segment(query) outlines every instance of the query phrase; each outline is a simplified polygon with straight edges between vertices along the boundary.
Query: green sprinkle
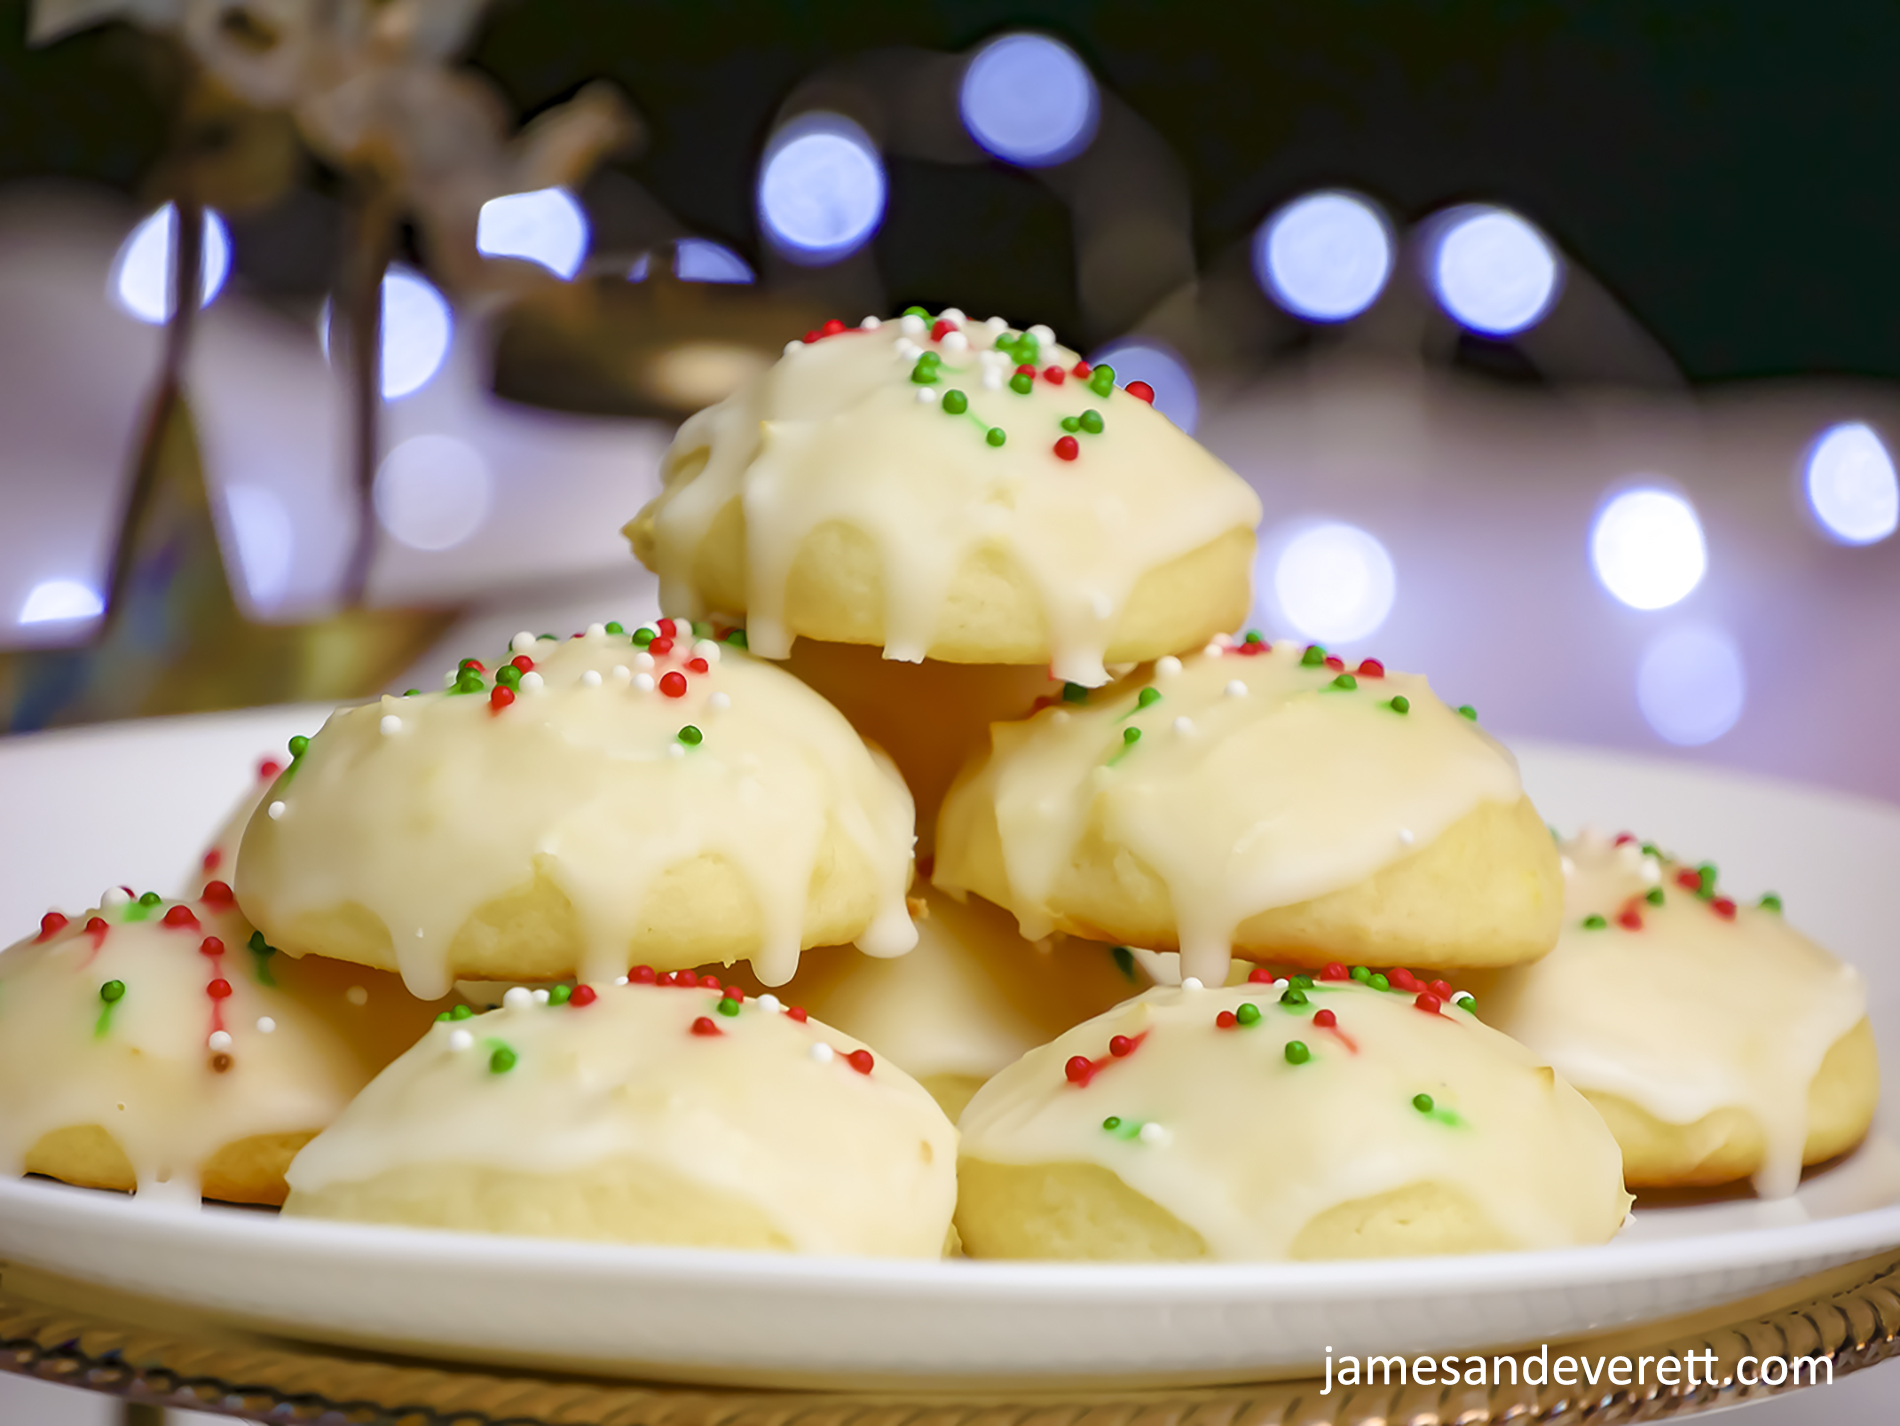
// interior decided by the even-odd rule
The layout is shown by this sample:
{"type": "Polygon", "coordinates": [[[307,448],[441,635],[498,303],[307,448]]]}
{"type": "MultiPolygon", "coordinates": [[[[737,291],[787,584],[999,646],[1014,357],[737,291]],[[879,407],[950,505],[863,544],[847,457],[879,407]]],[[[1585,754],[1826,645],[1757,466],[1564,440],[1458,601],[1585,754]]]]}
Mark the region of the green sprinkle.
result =
{"type": "Polygon", "coordinates": [[[927,362],[921,357],[913,368],[910,379],[913,384],[927,385],[936,383],[939,378],[936,364],[927,362]]]}
{"type": "Polygon", "coordinates": [[[1604,916],[1593,913],[1582,918],[1580,924],[1583,929],[1594,930],[1606,929],[1608,922],[1604,916]]]}
{"type": "Polygon", "coordinates": [[[1158,689],[1151,686],[1142,689],[1138,695],[1137,702],[1138,708],[1145,709],[1151,706],[1160,700],[1162,696],[1158,689]]]}
{"type": "Polygon", "coordinates": [[[1310,975],[1298,974],[1291,977],[1290,983],[1293,987],[1303,990],[1311,990],[1314,986],[1314,979],[1310,975]]]}
{"type": "Polygon", "coordinates": [[[1782,911],[1783,907],[1782,898],[1776,893],[1770,892],[1764,894],[1760,899],[1758,904],[1762,909],[1778,913],[1782,911]]]}
{"type": "Polygon", "coordinates": [[[1357,690],[1357,681],[1354,675],[1343,673],[1335,678],[1330,686],[1335,690],[1344,691],[1357,690]]]}
{"type": "Polygon", "coordinates": [[[471,1018],[474,1014],[473,1008],[466,1004],[457,1004],[448,1013],[449,1020],[460,1021],[471,1018]]]}
{"type": "Polygon", "coordinates": [[[1699,886],[1696,894],[1702,899],[1707,900],[1714,898],[1717,887],[1717,869],[1714,864],[1705,862],[1698,867],[1699,886]]]}
{"type": "Polygon", "coordinates": [[[1413,1107],[1420,1113],[1429,1114],[1435,1109],[1435,1102],[1429,1094],[1421,1093],[1414,1096],[1412,1100],[1413,1107]]]}
{"type": "Polygon", "coordinates": [[[474,694],[484,691],[485,685],[481,675],[471,669],[461,672],[452,691],[458,694],[474,694]]]}
{"type": "Polygon", "coordinates": [[[746,631],[742,628],[736,628],[728,631],[724,639],[729,645],[743,650],[748,647],[746,631]]]}
{"type": "Polygon", "coordinates": [[[1109,396],[1114,388],[1115,373],[1113,367],[1105,364],[1096,366],[1092,369],[1089,379],[1090,390],[1098,396],[1105,397],[1109,396]]]}
{"type": "Polygon", "coordinates": [[[1141,736],[1141,729],[1131,727],[1124,730],[1122,736],[1124,745],[1132,745],[1139,741],[1141,736]]]}
{"type": "Polygon", "coordinates": [[[1661,852],[1655,844],[1646,842],[1641,845],[1640,850],[1645,857],[1650,857],[1662,859],[1661,852]]]}
{"type": "Polygon", "coordinates": [[[1012,390],[1018,394],[1023,395],[1029,394],[1033,390],[1034,378],[1025,372],[1018,372],[1010,378],[1009,385],[1012,390]]]}
{"type": "Polygon", "coordinates": [[[125,982],[115,979],[104,983],[99,989],[99,998],[108,1005],[113,1004],[122,999],[126,991],[125,982]]]}
{"type": "Polygon", "coordinates": [[[563,984],[550,987],[548,1003],[551,1006],[559,1006],[565,1004],[570,1000],[572,993],[572,987],[563,984]]]}
{"type": "Polygon", "coordinates": [[[604,625],[606,633],[613,635],[622,635],[626,632],[623,626],[619,621],[610,621],[604,625]]]}
{"type": "Polygon", "coordinates": [[[1064,417],[1060,422],[1061,429],[1072,434],[1081,431],[1081,423],[1077,417],[1064,417]]]}
{"type": "Polygon", "coordinates": [[[703,740],[703,733],[695,725],[687,725],[681,728],[677,736],[680,742],[688,746],[698,746],[703,740]]]}
{"type": "Polygon", "coordinates": [[[1252,1002],[1244,1002],[1236,1008],[1235,1014],[1236,1020],[1240,1025],[1251,1025],[1257,1023],[1261,1017],[1261,1013],[1257,1005],[1252,1002]]]}
{"type": "Polygon", "coordinates": [[[1299,1065],[1307,1062],[1311,1059],[1310,1049],[1302,1042],[1295,1040],[1287,1042],[1284,1051],[1286,1061],[1291,1065],[1299,1065]]]}
{"type": "Polygon", "coordinates": [[[308,749],[310,739],[305,736],[299,735],[290,738],[287,745],[293,759],[300,759],[308,749]]]}
{"type": "Polygon", "coordinates": [[[437,1023],[447,1022],[452,1018],[450,1012],[446,1010],[440,1013],[434,1018],[437,1023]]]}
{"type": "Polygon", "coordinates": [[[950,389],[945,392],[941,401],[941,405],[944,412],[953,416],[964,414],[968,409],[968,399],[966,394],[958,389],[950,389]]]}
{"type": "Polygon", "coordinates": [[[643,627],[636,630],[632,636],[632,640],[635,646],[643,648],[650,644],[656,636],[655,631],[649,628],[643,627]]]}
{"type": "Polygon", "coordinates": [[[494,1074],[503,1074],[513,1069],[517,1063],[517,1054],[506,1045],[500,1045],[493,1050],[489,1059],[489,1071],[494,1074]]]}
{"type": "Polygon", "coordinates": [[[1291,1008],[1303,1007],[1309,1003],[1306,994],[1299,988],[1291,986],[1280,997],[1279,1004],[1291,1008]]]}
{"type": "Polygon", "coordinates": [[[1100,434],[1104,428],[1104,420],[1099,412],[1091,408],[1084,411],[1078,419],[1080,427],[1084,432],[1091,434],[1100,434]]]}
{"type": "Polygon", "coordinates": [[[730,1017],[737,1016],[741,1010],[740,1002],[728,996],[721,999],[716,1008],[718,1014],[730,1017]]]}
{"type": "Polygon", "coordinates": [[[1131,950],[1127,946],[1117,946],[1111,947],[1111,954],[1119,970],[1130,983],[1138,983],[1136,962],[1131,950]]]}
{"type": "Polygon", "coordinates": [[[1006,434],[1001,427],[993,427],[988,430],[985,438],[988,445],[995,448],[1000,448],[1005,444],[1006,434]]]}
{"type": "Polygon", "coordinates": [[[1470,992],[1460,991],[1453,996],[1453,1004],[1459,1006],[1469,1013],[1476,1015],[1476,998],[1470,992]]]}
{"type": "Polygon", "coordinates": [[[1461,705],[1457,710],[1460,715],[1470,721],[1476,722],[1478,717],[1476,710],[1472,705],[1461,705]]]}
{"type": "Polygon", "coordinates": [[[1243,641],[1244,645],[1258,645],[1264,642],[1263,635],[1257,630],[1251,629],[1245,632],[1243,641]]]}
{"type": "Polygon", "coordinates": [[[694,621],[691,627],[695,639],[705,639],[711,637],[714,630],[711,621],[694,621]]]}
{"type": "Polygon", "coordinates": [[[1381,991],[1387,991],[1391,988],[1388,977],[1381,973],[1373,973],[1366,983],[1376,990],[1381,991]]]}
{"type": "Polygon", "coordinates": [[[254,929],[247,943],[247,947],[255,959],[254,964],[254,974],[259,983],[268,986],[274,986],[276,982],[270,968],[270,960],[276,953],[276,948],[267,943],[262,932],[254,929]]]}
{"type": "Polygon", "coordinates": [[[412,688],[405,691],[402,696],[405,698],[415,696],[419,696],[421,690],[412,688]]]}
{"type": "Polygon", "coordinates": [[[905,308],[901,316],[916,316],[925,320],[929,321],[929,313],[923,306],[913,305],[905,308]]]}
{"type": "Polygon", "coordinates": [[[495,677],[497,684],[513,690],[518,690],[521,677],[521,671],[511,663],[504,665],[497,670],[495,677]]]}
{"type": "Polygon", "coordinates": [[[1350,978],[1362,984],[1370,982],[1373,974],[1367,966],[1353,966],[1350,971],[1350,978]]]}
{"type": "Polygon", "coordinates": [[[1646,894],[1645,899],[1650,905],[1661,906],[1665,904],[1665,895],[1663,889],[1659,886],[1650,889],[1646,894]]]}
{"type": "Polygon", "coordinates": [[[124,996],[126,988],[122,981],[112,980],[103,984],[98,994],[103,1005],[95,1022],[94,1032],[95,1038],[103,1038],[109,1033],[115,1008],[124,996]]]}
{"type": "Polygon", "coordinates": [[[1403,695],[1396,695],[1384,705],[1399,715],[1409,714],[1410,703],[1408,698],[1403,695]]]}
{"type": "Polygon", "coordinates": [[[156,892],[149,891],[138,897],[138,904],[147,908],[155,907],[161,903],[162,897],[156,892]]]}
{"type": "Polygon", "coordinates": [[[1062,692],[1062,701],[1069,703],[1085,703],[1088,695],[1088,689],[1084,686],[1074,682],[1065,682],[1062,692]]]}
{"type": "Polygon", "coordinates": [[[559,642],[558,636],[552,633],[543,632],[536,636],[538,641],[546,641],[559,642]]]}
{"type": "Polygon", "coordinates": [[[1326,652],[1323,647],[1316,644],[1308,645],[1302,654],[1300,661],[1301,667],[1316,667],[1323,666],[1326,658],[1326,652]]]}
{"type": "Polygon", "coordinates": [[[1102,1129],[1112,1132],[1120,1128],[1123,1122],[1119,1116],[1112,1115],[1105,1118],[1102,1122],[1102,1129]]]}

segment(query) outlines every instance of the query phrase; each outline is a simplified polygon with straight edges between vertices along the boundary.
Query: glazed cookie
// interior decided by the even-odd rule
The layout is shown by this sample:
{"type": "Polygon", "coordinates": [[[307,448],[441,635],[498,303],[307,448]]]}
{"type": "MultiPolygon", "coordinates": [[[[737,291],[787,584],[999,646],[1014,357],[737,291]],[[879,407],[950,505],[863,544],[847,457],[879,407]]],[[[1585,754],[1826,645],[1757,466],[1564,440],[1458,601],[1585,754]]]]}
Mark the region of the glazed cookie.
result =
{"type": "Polygon", "coordinates": [[[1276,1260],[1422,1255],[1571,1246],[1606,1242],[1624,1222],[1628,1205],[1616,1143],[1588,1102],[1531,1052],[1477,1020],[1444,986],[1379,990],[1368,973],[1333,966],[1318,981],[1256,970],[1253,982],[1219,989],[1156,988],[1031,1052],[980,1089],[960,1119],[958,1234],[971,1256],[1016,1258],[1276,1260]]]}
{"type": "Polygon", "coordinates": [[[0,952],[0,1165],[7,1173],[39,1173],[89,1187],[255,1203],[281,1203],[287,1162],[391,1058],[421,1033],[435,1011],[410,999],[399,985],[377,985],[375,1014],[360,969],[346,986],[286,966],[236,913],[228,886],[215,881],[195,901],[167,901],[150,892],[135,899],[115,887],[100,908],[74,917],[48,912],[37,936],[0,952]]]}
{"type": "Polygon", "coordinates": [[[1713,865],[1687,866],[1626,834],[1615,839],[1587,833],[1565,844],[1566,921],[1555,951],[1536,964],[1502,973],[1486,993],[1486,1019],[1548,1059],[1596,1105],[1622,1145],[1627,1181],[1638,1187],[1702,1186],[1750,1178],[1763,1197],[1782,1197],[1797,1188],[1803,1166],[1830,1158],[1858,1144],[1870,1125],[1878,1093],[1878,1070],[1863,978],[1788,925],[1773,894],[1745,906],[1720,891],[1713,865]]]}
{"type": "Polygon", "coordinates": [[[273,756],[259,760],[253,782],[240,797],[201,855],[197,872],[190,876],[182,891],[187,897],[196,896],[208,880],[221,880],[230,885],[234,880],[237,855],[243,834],[251,818],[263,803],[271,787],[283,770],[285,760],[273,756]]]}
{"type": "Polygon", "coordinates": [[[767,995],[756,998],[687,971],[659,976],[641,966],[625,984],[511,992],[502,1010],[445,1020],[370,1085],[332,1126],[304,1149],[290,1169],[290,1214],[496,1233],[812,1253],[936,1258],[944,1251],[954,1205],[956,1132],[923,1087],[855,1041],[767,995]]]}
{"type": "Polygon", "coordinates": [[[1316,967],[1341,955],[1443,969],[1516,963],[1544,954],[1555,941],[1561,912],[1561,879],[1552,840],[1522,790],[1514,758],[1476,726],[1474,713],[1444,706],[1421,676],[1389,673],[1371,659],[1350,670],[1316,646],[1263,642],[1253,633],[1186,658],[1165,657],[1137,678],[1094,692],[1075,686],[1027,720],[994,726],[988,750],[965,768],[944,801],[936,839],[935,883],[954,892],[974,892],[1011,910],[1032,940],[1056,929],[1095,939],[1182,952],[1184,973],[1216,986],[1225,979],[1230,951],[1251,959],[1316,967]]]}
{"type": "Polygon", "coordinates": [[[292,741],[294,757],[243,838],[238,893],[246,913],[281,947],[399,971],[417,995],[441,995],[455,979],[610,980],[637,959],[671,967],[748,959],[767,984],[788,979],[803,947],[853,942],[872,954],[901,954],[915,939],[905,905],[913,836],[911,800],[896,772],[818,695],[779,669],[668,620],[630,635],[603,625],[563,642],[517,636],[513,658],[491,674],[469,659],[447,689],[338,711],[313,739],[292,741]]]}
{"type": "Polygon", "coordinates": [[[1152,408],[1145,385],[1116,386],[1110,367],[1091,368],[1040,326],[1017,333],[999,319],[973,323],[952,309],[931,320],[915,307],[899,321],[848,329],[836,321],[787,348],[784,359],[735,394],[685,422],[663,463],[664,490],[625,528],[637,556],[660,576],[662,607],[679,615],[744,614],[754,651],[782,659],[796,636],[881,647],[889,659],[1046,666],[1089,686],[1105,682],[1104,662],[1131,662],[1198,645],[1246,615],[1259,500],[1239,477],[1152,408]]]}
{"type": "Polygon", "coordinates": [[[964,904],[929,890],[914,902],[918,912],[918,946],[902,958],[875,961],[840,949],[810,953],[783,994],[858,1039],[918,1079],[954,1118],[984,1081],[1034,1047],[1143,989],[1149,982],[1127,950],[1058,936],[1034,945],[1022,940],[1008,915],[977,900],[964,904]]]}

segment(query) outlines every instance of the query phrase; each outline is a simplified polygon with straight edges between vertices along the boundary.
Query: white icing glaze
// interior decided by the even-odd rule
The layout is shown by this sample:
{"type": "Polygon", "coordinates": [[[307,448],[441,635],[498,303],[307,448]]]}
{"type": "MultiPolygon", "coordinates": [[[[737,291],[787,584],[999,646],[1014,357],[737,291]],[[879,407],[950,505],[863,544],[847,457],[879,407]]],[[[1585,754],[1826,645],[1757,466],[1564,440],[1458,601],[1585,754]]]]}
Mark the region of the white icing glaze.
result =
{"type": "Polygon", "coordinates": [[[237,857],[244,831],[287,761],[287,757],[270,756],[260,760],[253,783],[240,797],[200,856],[197,869],[188,876],[179,892],[189,898],[196,897],[209,879],[221,880],[229,884],[234,882],[237,857]]]}
{"type": "Polygon", "coordinates": [[[1485,1018],[1540,1053],[1579,1088],[1620,1096],[1667,1124],[1688,1125],[1721,1108],[1745,1109],[1761,1125],[1766,1155],[1753,1183],[1763,1197],[1784,1197],[1798,1186],[1808,1128],[1808,1089],[1828,1050],[1867,1013],[1862,976],[1796,931],[1774,910],[1700,896],[1678,880],[1697,871],[1644,853],[1640,843],[1586,833],[1562,845],[1566,860],[1565,924],[1556,948],[1539,962],[1505,971],[1483,1001],[1485,1018]],[[1592,915],[1604,919],[1601,927],[1583,925],[1592,915]],[[1646,899],[1659,890],[1661,906],[1646,899]]]}
{"type": "MultiPolygon", "coordinates": [[[[789,653],[794,632],[784,624],[785,587],[799,543],[820,524],[841,520],[869,537],[879,552],[885,582],[885,655],[915,662],[931,647],[950,585],[968,556],[984,545],[1000,545],[1014,555],[1041,595],[1056,675],[1091,685],[1104,681],[1103,654],[1127,598],[1141,575],[1260,518],[1259,499],[1232,471],[1143,402],[1117,389],[1105,398],[1071,375],[1058,385],[1040,376],[1027,396],[1008,388],[1012,362],[994,346],[1000,334],[988,326],[964,325],[965,351],[931,339],[921,322],[853,330],[788,349],[787,356],[737,393],[684,423],[664,463],[668,484],[658,499],[654,551],[663,607],[699,618],[707,614],[692,577],[692,563],[718,512],[736,495],[743,499],[746,528],[746,620],[752,649],[774,659],[789,653]],[[1080,458],[1065,462],[1054,453],[1062,418],[1100,410],[1106,430],[1079,434],[1080,458]],[[941,355],[940,381],[921,387],[911,381],[912,367],[924,350],[941,355]],[[917,392],[963,391],[969,410],[954,417],[917,392]],[[984,432],[1005,429],[1008,444],[990,448],[984,432]]],[[[1034,365],[1073,369],[1075,352],[1045,343],[1034,365]]]]}
{"type": "MultiPolygon", "coordinates": [[[[921,1086],[841,1032],[749,998],[731,1014],[721,1012],[722,990],[636,983],[602,987],[591,1005],[524,1005],[441,1024],[368,1086],[330,1128],[305,1147],[287,1173],[294,1195],[355,1183],[412,1165],[482,1166],[553,1176],[626,1157],[653,1162],[687,1182],[755,1205],[799,1251],[935,1257],[941,1253],[954,1204],[956,1132],[921,1086]],[[514,1062],[498,1073],[493,1055],[505,1046],[514,1062]],[[868,1073],[851,1063],[855,1051],[867,1055],[868,1073]]],[[[641,1240],[640,1224],[627,1224],[627,1239],[641,1240]]]]}
{"type": "Polygon", "coordinates": [[[1030,1053],[979,1090],[959,1122],[965,1157],[1003,1164],[1086,1162],[1101,1165],[1199,1233],[1217,1259],[1279,1259],[1313,1217],[1338,1205],[1428,1181],[1463,1192],[1518,1247],[1541,1249],[1603,1240],[1622,1217],[1621,1158],[1614,1141],[1587,1102],[1524,1048],[1461,1009],[1420,1010],[1413,995],[1324,980],[1305,992],[1307,1005],[1284,1005],[1285,983],[1211,988],[1155,988],[1030,1053]],[[1216,1016],[1256,1005],[1259,1021],[1220,1028],[1216,1016]],[[1076,1056],[1095,1065],[1085,1084],[1070,1080],[1065,1066],[1076,1056]],[[1121,1058],[1109,1050],[1116,1035],[1139,1041],[1121,1058]],[[1289,1063],[1286,1046],[1304,1044],[1311,1058],[1289,1063]],[[1324,1010],[1337,1020],[1332,1030],[1313,1023],[1324,1010]],[[1418,1094],[1431,1096],[1431,1113],[1414,1106],[1418,1094]]]}
{"type": "Polygon", "coordinates": [[[346,1038],[284,987],[263,983],[257,958],[246,946],[252,931],[232,907],[202,902],[126,903],[80,915],[50,937],[26,939],[0,952],[0,1172],[18,1176],[28,1152],[48,1131],[95,1124],[110,1132],[130,1161],[140,1194],[195,1200],[200,1168],[219,1148],[252,1135],[316,1131],[329,1122],[374,1072],[358,1060],[346,1038]],[[124,990],[115,1003],[102,1000],[102,989],[116,980],[124,990]],[[191,913],[185,925],[164,923],[176,907],[191,913]],[[207,936],[222,942],[222,954],[205,954],[207,936]],[[210,992],[220,980],[230,989],[220,1000],[210,992]]]}
{"type": "Polygon", "coordinates": [[[420,996],[441,996],[452,983],[446,954],[456,932],[478,907],[541,873],[570,898],[586,943],[581,978],[609,981],[636,958],[646,889],[667,869],[706,853],[726,857],[751,887],[765,927],[751,964],[767,984],[787,980],[797,965],[812,873],[828,826],[835,825],[861,851],[876,877],[880,907],[856,944],[871,955],[901,955],[915,940],[904,902],[913,839],[912,802],[895,770],[813,691],[771,665],[734,652],[696,672],[677,648],[658,657],[651,687],[584,679],[630,657],[630,637],[603,633],[539,644],[515,702],[495,714],[487,694],[429,693],[338,711],[272,791],[285,807],[281,818],[254,817],[245,837],[239,895],[267,925],[353,901],[382,918],[405,982],[420,996]],[[403,720],[400,735],[383,736],[380,720],[393,712],[403,720]],[[690,724],[704,741],[687,748],[678,735],[690,724]],[[664,691],[676,674],[686,681],[682,697],[664,691]]]}
{"type": "Polygon", "coordinates": [[[1422,846],[1484,801],[1515,803],[1523,790],[1510,752],[1437,698],[1422,675],[1360,676],[1355,690],[1335,689],[1336,668],[1303,666],[1298,651],[1282,647],[1251,656],[1218,645],[1187,658],[1159,681],[1139,679],[992,729],[992,756],[974,777],[951,792],[940,820],[936,885],[964,890],[950,827],[969,798],[993,804],[1015,913],[1026,936],[1038,939],[1052,927],[1048,897],[1092,820],[1099,819],[1111,841],[1143,859],[1169,888],[1186,973],[1213,985],[1224,981],[1235,928],[1252,915],[1355,884],[1410,851],[1401,828],[1422,846]],[[1386,706],[1396,694],[1410,700],[1404,716],[1386,706]],[[1162,695],[1144,709],[1137,699],[1146,686],[1162,695]],[[1123,741],[1129,728],[1142,734],[1132,747],[1123,741]]]}

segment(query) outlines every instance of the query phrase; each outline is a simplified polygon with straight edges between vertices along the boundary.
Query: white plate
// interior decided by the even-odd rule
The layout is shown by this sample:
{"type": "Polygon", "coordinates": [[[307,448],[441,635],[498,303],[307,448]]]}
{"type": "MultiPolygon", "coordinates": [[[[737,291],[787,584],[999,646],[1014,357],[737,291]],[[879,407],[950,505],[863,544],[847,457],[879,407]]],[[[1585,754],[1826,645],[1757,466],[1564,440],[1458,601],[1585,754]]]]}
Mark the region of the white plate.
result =
{"type": "MultiPolygon", "coordinates": [[[[304,1339],[461,1359],[734,1384],[1176,1382],[1239,1381],[1311,1368],[1325,1353],[1447,1353],[1559,1338],[1703,1309],[1900,1243],[1900,1148],[1879,1132],[1851,1158],[1810,1178],[1792,1200],[1645,1208],[1617,1243],[1597,1249],[1356,1263],[1147,1266],[876,1262],[520,1240],[298,1221],[246,1210],[181,1211],[37,1181],[0,1181],[0,1258],[173,1302],[304,1339]]],[[[1892,1062],[1900,1036],[1900,960],[1889,922],[1888,879],[1900,864],[1900,810],[1827,792],[1575,748],[1521,747],[1529,790],[1553,823],[1633,827],[1690,855],[1716,859],[1731,885],[1781,890],[1792,918],[1868,972],[1875,1029],[1892,1062]]],[[[278,709],[0,741],[0,782],[10,810],[0,835],[0,926],[24,932],[51,900],[75,909],[109,882],[174,887],[260,754],[317,725],[321,711],[278,709]]]]}

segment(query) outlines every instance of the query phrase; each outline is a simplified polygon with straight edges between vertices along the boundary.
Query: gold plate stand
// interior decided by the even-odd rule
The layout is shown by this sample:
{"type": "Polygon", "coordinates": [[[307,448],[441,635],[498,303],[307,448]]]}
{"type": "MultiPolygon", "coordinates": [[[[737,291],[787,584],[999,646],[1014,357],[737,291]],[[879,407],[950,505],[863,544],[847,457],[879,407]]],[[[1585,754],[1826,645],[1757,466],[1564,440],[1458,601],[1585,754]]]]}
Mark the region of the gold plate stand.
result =
{"type": "Polygon", "coordinates": [[[1318,1378],[1196,1389],[951,1393],[738,1391],[455,1368],[244,1334],[177,1312],[132,1311],[105,1293],[21,1269],[0,1268],[0,1369],[118,1396],[132,1402],[222,1412],[264,1421],[345,1426],[716,1426],[1485,1426],[1489,1423],[1558,1426],[1643,1421],[1699,1413],[1779,1393],[1733,1380],[1738,1358],[1826,1358],[1838,1378],[1896,1355],[1900,1330],[1900,1253],[1886,1252],[1705,1313],[1551,1347],[1594,1356],[1711,1352],[1727,1385],[1712,1387],[1426,1387],[1322,1391],[1318,1378]]]}

